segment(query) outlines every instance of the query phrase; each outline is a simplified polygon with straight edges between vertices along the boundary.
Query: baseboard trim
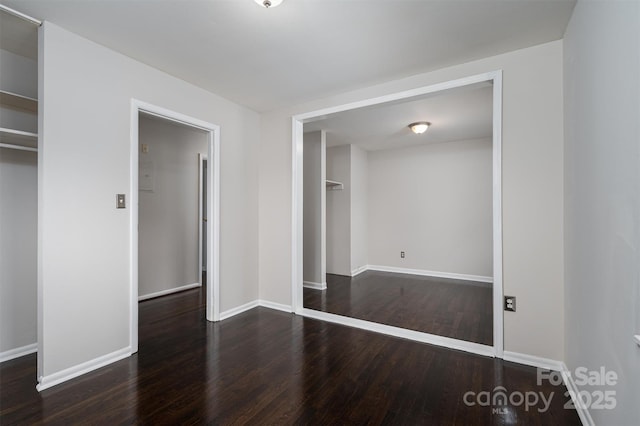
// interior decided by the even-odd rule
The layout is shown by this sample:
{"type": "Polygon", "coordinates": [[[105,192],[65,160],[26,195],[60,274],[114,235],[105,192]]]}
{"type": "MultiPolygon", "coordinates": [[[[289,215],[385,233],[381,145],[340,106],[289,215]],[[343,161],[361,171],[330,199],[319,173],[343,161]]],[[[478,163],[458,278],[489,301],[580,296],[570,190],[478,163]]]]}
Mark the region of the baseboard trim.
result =
{"type": "Polygon", "coordinates": [[[144,295],[138,297],[138,301],[142,301],[171,294],[195,288],[197,287],[201,287],[201,283],[194,283],[178,287],[148,294],[144,295]]]}
{"type": "Polygon", "coordinates": [[[40,377],[36,386],[37,391],[39,392],[67,381],[100,368],[128,357],[131,355],[131,347],[126,347],[114,352],[98,357],[94,359],[46,376],[42,376],[40,377]]]}
{"type": "Polygon", "coordinates": [[[383,272],[387,272],[425,276],[470,281],[492,284],[494,278],[485,276],[454,273],[405,268],[379,265],[367,265],[365,270],[370,270],[383,272]]]}
{"type": "Polygon", "coordinates": [[[564,362],[525,354],[508,351],[504,351],[503,355],[505,361],[509,361],[551,371],[556,371],[561,373],[563,381],[569,392],[574,406],[581,421],[584,426],[596,426],[587,408],[579,401],[577,397],[580,391],[575,382],[572,375],[568,369],[564,362]]]}
{"type": "Polygon", "coordinates": [[[503,360],[513,362],[530,366],[548,370],[561,372],[566,369],[563,362],[551,359],[505,350],[503,353],[503,360]]]}
{"type": "Polygon", "coordinates": [[[562,377],[565,385],[569,391],[574,406],[577,412],[582,424],[585,426],[595,426],[595,423],[588,409],[577,397],[580,391],[568,369],[566,365],[562,362],[563,368],[562,377]]]}
{"type": "Polygon", "coordinates": [[[351,271],[351,277],[354,277],[368,270],[368,265],[364,265],[351,271]]]}
{"type": "Polygon", "coordinates": [[[292,313],[293,311],[292,307],[289,305],[282,304],[261,299],[261,300],[257,301],[259,302],[259,306],[267,308],[285,312],[288,313],[292,313]]]}
{"type": "Polygon", "coordinates": [[[37,352],[37,343],[31,344],[9,350],[0,353],[0,363],[31,354],[32,353],[37,352]]]}
{"type": "Polygon", "coordinates": [[[259,306],[289,313],[293,313],[291,306],[265,300],[258,299],[220,313],[220,321],[227,319],[259,306]]]}
{"type": "Polygon", "coordinates": [[[244,312],[259,306],[258,299],[253,301],[249,302],[231,309],[224,311],[220,313],[220,321],[227,319],[244,312]]]}
{"type": "Polygon", "coordinates": [[[459,340],[417,331],[381,324],[334,314],[303,308],[301,312],[302,316],[370,331],[438,346],[471,353],[484,356],[493,357],[496,355],[493,347],[476,343],[459,340]]]}
{"type": "Polygon", "coordinates": [[[328,287],[326,282],[320,283],[307,281],[303,281],[303,287],[318,290],[324,290],[328,287]]]}

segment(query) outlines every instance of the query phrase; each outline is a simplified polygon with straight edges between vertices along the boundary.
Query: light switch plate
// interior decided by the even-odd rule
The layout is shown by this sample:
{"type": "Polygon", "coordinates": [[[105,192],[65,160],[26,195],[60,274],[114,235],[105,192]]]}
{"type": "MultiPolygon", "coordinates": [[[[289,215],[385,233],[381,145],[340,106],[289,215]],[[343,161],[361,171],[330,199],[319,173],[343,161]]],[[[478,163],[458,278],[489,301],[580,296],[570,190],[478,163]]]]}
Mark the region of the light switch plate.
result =
{"type": "Polygon", "coordinates": [[[125,194],[116,194],[116,197],[117,201],[116,206],[118,209],[122,209],[126,208],[126,203],[125,194]]]}

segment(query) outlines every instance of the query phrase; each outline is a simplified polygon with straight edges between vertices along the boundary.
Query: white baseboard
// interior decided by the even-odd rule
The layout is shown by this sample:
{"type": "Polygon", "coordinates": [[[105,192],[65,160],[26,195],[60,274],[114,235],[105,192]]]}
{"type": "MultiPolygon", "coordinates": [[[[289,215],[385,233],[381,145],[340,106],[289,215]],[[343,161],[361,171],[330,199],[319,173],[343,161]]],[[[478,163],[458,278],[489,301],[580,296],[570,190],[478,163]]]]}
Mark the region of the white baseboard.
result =
{"type": "Polygon", "coordinates": [[[220,314],[220,320],[224,320],[232,317],[249,310],[259,306],[284,312],[291,313],[292,309],[290,305],[286,305],[264,300],[255,300],[225,311],[220,314]]]}
{"type": "Polygon", "coordinates": [[[220,313],[220,321],[230,318],[241,313],[259,306],[257,299],[253,301],[249,302],[231,309],[224,311],[220,313]]]}
{"type": "Polygon", "coordinates": [[[131,347],[127,347],[111,353],[63,370],[46,376],[41,376],[38,381],[36,388],[39,392],[72,379],[79,376],[100,368],[125,358],[131,355],[131,347]]]}
{"type": "Polygon", "coordinates": [[[321,283],[307,281],[303,281],[303,287],[312,289],[321,290],[325,290],[327,287],[327,282],[321,283]]]}
{"type": "Polygon", "coordinates": [[[0,363],[7,361],[37,352],[37,343],[31,344],[9,350],[0,353],[0,363]]]}
{"type": "Polygon", "coordinates": [[[459,340],[417,331],[381,324],[339,315],[303,308],[301,314],[305,317],[311,318],[366,330],[411,340],[434,345],[451,349],[459,350],[484,356],[493,357],[496,355],[493,347],[476,343],[459,340]]]}
{"type": "Polygon", "coordinates": [[[477,282],[493,284],[493,277],[445,272],[424,270],[418,269],[413,269],[397,267],[376,265],[367,265],[365,270],[371,270],[376,271],[397,273],[444,278],[477,282]]]}
{"type": "Polygon", "coordinates": [[[570,392],[572,401],[581,421],[584,426],[596,426],[587,408],[576,399],[576,396],[579,395],[579,389],[575,383],[573,378],[564,362],[510,351],[503,351],[504,360],[552,371],[556,371],[562,373],[562,377],[565,385],[570,392]]]}
{"type": "Polygon", "coordinates": [[[584,426],[595,426],[595,423],[588,410],[578,399],[577,396],[580,395],[580,390],[576,384],[566,365],[563,362],[563,372],[562,376],[565,385],[570,392],[571,399],[581,421],[584,426]]]}
{"type": "Polygon", "coordinates": [[[503,352],[503,358],[504,360],[539,368],[548,370],[561,372],[565,370],[564,362],[545,358],[516,352],[506,351],[503,352]]]}
{"type": "Polygon", "coordinates": [[[354,277],[368,270],[368,265],[364,265],[351,271],[351,277],[354,277]]]}
{"type": "Polygon", "coordinates": [[[154,298],[171,294],[187,290],[198,287],[201,287],[201,283],[194,283],[178,287],[144,295],[138,297],[138,301],[142,301],[154,298]]]}
{"type": "Polygon", "coordinates": [[[292,313],[293,311],[292,307],[289,305],[282,304],[261,299],[261,300],[258,301],[260,306],[267,308],[281,311],[289,313],[292,313]]]}

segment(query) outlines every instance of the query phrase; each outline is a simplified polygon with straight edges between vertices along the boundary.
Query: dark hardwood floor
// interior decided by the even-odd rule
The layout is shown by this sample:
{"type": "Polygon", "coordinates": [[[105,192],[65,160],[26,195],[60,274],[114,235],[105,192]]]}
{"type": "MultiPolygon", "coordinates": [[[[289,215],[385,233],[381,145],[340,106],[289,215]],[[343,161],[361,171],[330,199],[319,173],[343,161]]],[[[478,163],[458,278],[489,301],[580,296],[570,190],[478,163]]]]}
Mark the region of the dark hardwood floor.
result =
{"type": "Polygon", "coordinates": [[[0,364],[0,424],[89,424],[96,425],[135,424],[159,425],[164,424],[349,425],[366,424],[421,425],[504,425],[508,424],[557,425],[579,425],[576,411],[563,408],[566,388],[545,383],[536,386],[536,370],[526,366],[463,353],[262,308],[256,308],[220,323],[207,323],[199,289],[182,293],[144,302],[140,306],[140,350],[138,354],[40,393],[36,392],[36,356],[31,355],[0,364]],[[549,409],[545,411],[542,403],[528,407],[517,402],[501,406],[465,405],[477,401],[473,393],[491,392],[500,385],[509,394],[532,392],[552,397],[549,409]]]}
{"type": "Polygon", "coordinates": [[[321,311],[432,334],[493,346],[492,291],[488,284],[449,279],[374,271],[366,271],[353,278],[346,276],[327,274],[327,290],[304,289],[304,307],[321,311]]]}

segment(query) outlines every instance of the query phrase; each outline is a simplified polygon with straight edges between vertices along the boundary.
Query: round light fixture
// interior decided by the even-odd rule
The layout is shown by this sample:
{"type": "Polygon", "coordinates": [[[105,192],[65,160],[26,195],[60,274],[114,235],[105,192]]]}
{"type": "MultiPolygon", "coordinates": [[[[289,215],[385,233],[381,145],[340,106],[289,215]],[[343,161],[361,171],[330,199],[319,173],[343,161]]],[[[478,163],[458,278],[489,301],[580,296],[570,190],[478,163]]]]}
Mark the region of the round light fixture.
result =
{"type": "Polygon", "coordinates": [[[425,132],[431,124],[430,122],[423,121],[421,122],[416,122],[409,124],[409,128],[416,134],[421,134],[425,132]]]}
{"type": "Polygon", "coordinates": [[[266,8],[272,8],[277,6],[281,4],[283,0],[254,0],[256,3],[266,8]]]}

